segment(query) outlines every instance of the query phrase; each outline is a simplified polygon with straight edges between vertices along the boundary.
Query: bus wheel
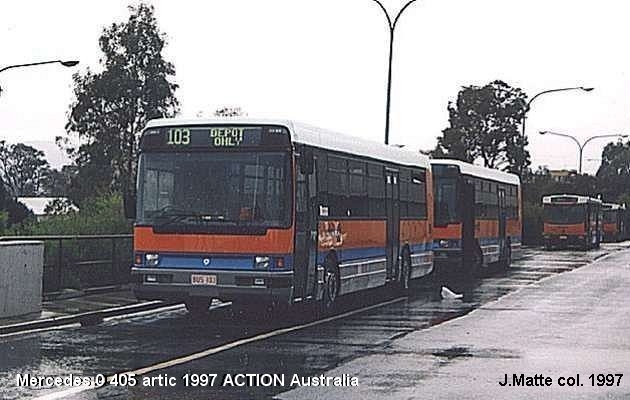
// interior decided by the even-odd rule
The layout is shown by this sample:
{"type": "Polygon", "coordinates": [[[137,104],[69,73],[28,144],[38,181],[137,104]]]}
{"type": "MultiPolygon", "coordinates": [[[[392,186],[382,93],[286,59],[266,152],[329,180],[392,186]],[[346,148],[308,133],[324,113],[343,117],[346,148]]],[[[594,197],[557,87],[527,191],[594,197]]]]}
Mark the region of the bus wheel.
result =
{"type": "Polygon", "coordinates": [[[324,264],[324,289],[322,301],[322,308],[324,313],[330,312],[335,306],[339,293],[340,280],[339,279],[339,269],[336,262],[329,255],[324,264]]]}
{"type": "Polygon", "coordinates": [[[209,307],[213,299],[209,298],[201,297],[189,297],[185,302],[186,310],[193,316],[199,316],[205,314],[209,311],[209,307]]]}
{"type": "Polygon", "coordinates": [[[411,268],[411,259],[409,251],[406,247],[401,256],[401,264],[399,270],[399,276],[398,283],[399,288],[403,294],[407,293],[409,289],[409,285],[411,268]]]}

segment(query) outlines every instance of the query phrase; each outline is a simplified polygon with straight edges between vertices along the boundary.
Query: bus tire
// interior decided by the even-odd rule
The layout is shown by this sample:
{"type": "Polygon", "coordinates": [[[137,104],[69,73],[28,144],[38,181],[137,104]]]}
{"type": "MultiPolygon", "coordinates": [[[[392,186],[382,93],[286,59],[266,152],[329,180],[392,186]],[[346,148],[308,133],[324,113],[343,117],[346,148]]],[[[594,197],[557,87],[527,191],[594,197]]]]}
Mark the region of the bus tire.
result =
{"type": "Polygon", "coordinates": [[[401,255],[401,259],[399,271],[398,284],[399,289],[402,294],[407,294],[409,290],[409,286],[411,270],[411,258],[409,248],[405,247],[401,255]]]}
{"type": "Polygon", "coordinates": [[[321,306],[324,313],[330,313],[335,308],[339,294],[340,284],[340,280],[338,264],[336,259],[332,254],[326,257],[324,264],[324,286],[321,306]]]}
{"type": "Polygon", "coordinates": [[[209,307],[212,302],[212,298],[198,297],[189,297],[185,302],[185,306],[189,314],[193,316],[198,316],[203,315],[209,312],[209,307]]]}

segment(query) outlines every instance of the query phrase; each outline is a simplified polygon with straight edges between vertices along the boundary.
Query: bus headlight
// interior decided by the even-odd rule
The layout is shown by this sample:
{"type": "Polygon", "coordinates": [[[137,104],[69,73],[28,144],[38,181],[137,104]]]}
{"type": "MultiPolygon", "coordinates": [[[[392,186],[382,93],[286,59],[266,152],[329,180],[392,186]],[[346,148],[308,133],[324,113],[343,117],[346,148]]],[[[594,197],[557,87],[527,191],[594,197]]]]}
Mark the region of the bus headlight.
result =
{"type": "Polygon", "coordinates": [[[149,266],[157,266],[159,263],[159,256],[158,254],[154,254],[150,253],[145,255],[146,265],[149,266]]]}
{"type": "Polygon", "coordinates": [[[268,268],[270,263],[270,258],[266,256],[256,256],[255,258],[255,262],[254,267],[257,268],[263,269],[264,268],[268,268]]]}

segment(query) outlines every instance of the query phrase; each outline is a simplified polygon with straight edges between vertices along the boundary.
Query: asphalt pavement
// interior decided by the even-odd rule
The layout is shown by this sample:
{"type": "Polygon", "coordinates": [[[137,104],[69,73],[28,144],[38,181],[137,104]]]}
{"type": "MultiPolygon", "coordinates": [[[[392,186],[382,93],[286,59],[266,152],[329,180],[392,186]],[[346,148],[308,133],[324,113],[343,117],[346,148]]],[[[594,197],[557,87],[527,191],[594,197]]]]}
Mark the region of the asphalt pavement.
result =
{"type": "Polygon", "coordinates": [[[409,297],[381,289],[345,299],[337,315],[325,319],[303,314],[270,320],[261,315],[235,315],[229,307],[217,306],[206,318],[194,319],[180,307],[128,317],[107,319],[99,325],[0,337],[0,397],[7,399],[37,398],[106,399],[208,399],[277,398],[288,399],[369,398],[623,398],[630,395],[628,339],[630,301],[625,294],[630,286],[630,251],[616,251],[628,247],[630,243],[608,245],[591,252],[527,250],[525,259],[515,262],[508,272],[495,271],[478,280],[468,301],[438,301],[430,296],[422,281],[415,283],[409,297]],[[136,381],[96,388],[38,387],[18,384],[17,375],[44,376],[109,376],[132,371],[136,381]],[[540,373],[557,378],[579,373],[583,386],[571,388],[549,387],[502,387],[498,383],[506,375],[540,373]],[[306,379],[313,377],[340,377],[358,385],[347,387],[323,386],[298,387],[289,382],[294,375],[306,379]],[[262,382],[247,382],[242,386],[225,384],[227,378],[239,374],[269,374],[287,379],[284,383],[267,386],[262,382]],[[617,387],[590,387],[589,374],[627,373],[617,387]],[[213,384],[189,381],[192,375],[217,374],[213,384]]]}

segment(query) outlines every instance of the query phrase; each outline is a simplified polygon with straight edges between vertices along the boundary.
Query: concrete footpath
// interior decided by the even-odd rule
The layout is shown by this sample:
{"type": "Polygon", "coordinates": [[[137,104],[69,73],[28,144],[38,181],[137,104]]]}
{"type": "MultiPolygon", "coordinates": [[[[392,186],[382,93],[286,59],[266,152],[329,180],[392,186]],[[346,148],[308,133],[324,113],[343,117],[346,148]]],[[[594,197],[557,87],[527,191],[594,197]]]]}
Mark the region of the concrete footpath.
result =
{"type": "Polygon", "coordinates": [[[483,306],[467,315],[422,331],[415,331],[370,354],[351,361],[327,372],[327,376],[351,375],[359,378],[359,387],[346,388],[326,387],[304,387],[280,394],[278,398],[289,399],[355,398],[361,399],[630,399],[630,250],[612,253],[587,266],[545,279],[483,306]],[[550,378],[551,386],[514,386],[513,374],[533,377],[537,374],[550,378]],[[613,377],[613,386],[597,386],[597,374],[623,374],[617,387],[618,376],[613,377]],[[579,373],[579,386],[560,386],[574,381],[579,373]],[[510,386],[501,386],[507,373],[510,386]],[[588,377],[595,373],[595,387],[588,377]]]}
{"type": "Polygon", "coordinates": [[[112,316],[150,310],[167,305],[158,301],[136,301],[131,289],[124,287],[109,287],[99,288],[83,291],[68,291],[47,295],[42,303],[42,312],[12,318],[0,319],[0,335],[38,329],[42,329],[76,323],[87,325],[100,322],[104,318],[112,316]]]}

